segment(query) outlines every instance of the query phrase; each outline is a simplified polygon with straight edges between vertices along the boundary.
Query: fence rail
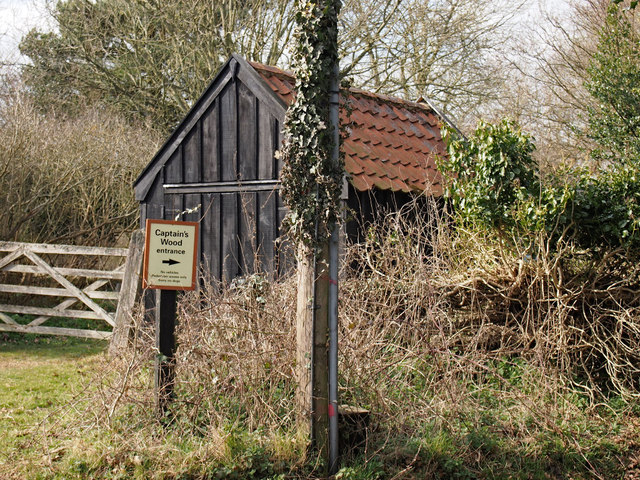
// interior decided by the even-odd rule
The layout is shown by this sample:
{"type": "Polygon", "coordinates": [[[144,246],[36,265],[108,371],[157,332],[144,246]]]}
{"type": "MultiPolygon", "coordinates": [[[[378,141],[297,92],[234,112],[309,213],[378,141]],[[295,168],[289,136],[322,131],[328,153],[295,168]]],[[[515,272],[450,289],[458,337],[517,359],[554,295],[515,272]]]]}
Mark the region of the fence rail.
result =
{"type": "Polygon", "coordinates": [[[129,315],[135,299],[129,298],[136,293],[129,285],[126,289],[119,289],[121,284],[136,284],[139,275],[140,239],[136,233],[129,249],[11,242],[0,242],[0,279],[0,293],[7,303],[0,303],[0,331],[70,336],[103,339],[111,338],[114,328],[124,316],[129,315]],[[109,329],[71,328],[43,325],[53,317],[65,319],[78,318],[107,323],[109,329]],[[96,257],[107,257],[102,267],[79,268],[88,261],[96,262],[96,257]],[[29,317],[26,323],[16,320],[11,313],[29,317]],[[63,299],[54,305],[43,306],[42,303],[51,303],[52,297],[63,299]],[[115,310],[107,308],[108,302],[117,306],[115,310]],[[34,306],[34,300],[45,296],[49,301],[37,300],[34,306]],[[64,261],[73,256],[72,266],[64,261]]]}

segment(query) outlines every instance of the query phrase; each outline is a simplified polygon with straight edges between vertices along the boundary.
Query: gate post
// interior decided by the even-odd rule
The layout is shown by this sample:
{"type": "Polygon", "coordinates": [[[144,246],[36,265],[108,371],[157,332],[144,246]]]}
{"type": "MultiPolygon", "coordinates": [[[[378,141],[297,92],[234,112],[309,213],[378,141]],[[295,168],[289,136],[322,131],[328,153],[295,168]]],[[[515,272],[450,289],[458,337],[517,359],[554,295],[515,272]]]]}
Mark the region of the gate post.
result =
{"type": "Polygon", "coordinates": [[[108,352],[110,356],[115,356],[126,347],[132,335],[133,323],[133,319],[132,315],[135,304],[141,290],[141,273],[143,260],[144,232],[141,230],[136,230],[133,234],[130,241],[128,254],[125,265],[124,276],[120,291],[118,303],[115,316],[115,325],[108,352]]]}

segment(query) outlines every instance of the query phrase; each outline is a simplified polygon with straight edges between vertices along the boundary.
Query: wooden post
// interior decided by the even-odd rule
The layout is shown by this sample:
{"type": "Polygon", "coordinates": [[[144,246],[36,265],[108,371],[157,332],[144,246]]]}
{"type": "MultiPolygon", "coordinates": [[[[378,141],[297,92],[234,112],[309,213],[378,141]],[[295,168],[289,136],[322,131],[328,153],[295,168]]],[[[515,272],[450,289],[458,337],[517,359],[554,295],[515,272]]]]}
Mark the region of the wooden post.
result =
{"type": "Polygon", "coordinates": [[[175,331],[177,315],[177,290],[156,290],[156,346],[158,350],[155,363],[155,383],[156,405],[160,418],[165,417],[172,397],[175,380],[175,374],[174,365],[176,345],[175,336],[175,331]]]}
{"type": "Polygon", "coordinates": [[[314,253],[310,247],[301,244],[298,248],[297,257],[297,300],[296,323],[296,379],[298,386],[296,394],[296,400],[298,412],[298,425],[307,436],[311,433],[311,425],[310,421],[311,411],[312,386],[311,379],[313,315],[314,299],[314,253]]]}
{"type": "Polygon", "coordinates": [[[297,343],[296,360],[297,364],[296,375],[298,384],[297,397],[299,425],[305,433],[310,435],[312,446],[317,454],[325,460],[324,465],[328,465],[329,458],[328,437],[328,300],[329,281],[328,272],[328,242],[317,254],[308,246],[300,245],[298,251],[298,267],[297,274],[298,286],[296,327],[297,343]]]}
{"type": "Polygon", "coordinates": [[[118,303],[115,316],[115,325],[109,348],[109,355],[114,356],[118,354],[122,349],[126,348],[132,335],[133,323],[132,313],[136,302],[141,291],[141,276],[143,256],[144,238],[144,231],[138,230],[133,233],[130,242],[128,254],[125,264],[124,276],[119,295],[118,303]]]}

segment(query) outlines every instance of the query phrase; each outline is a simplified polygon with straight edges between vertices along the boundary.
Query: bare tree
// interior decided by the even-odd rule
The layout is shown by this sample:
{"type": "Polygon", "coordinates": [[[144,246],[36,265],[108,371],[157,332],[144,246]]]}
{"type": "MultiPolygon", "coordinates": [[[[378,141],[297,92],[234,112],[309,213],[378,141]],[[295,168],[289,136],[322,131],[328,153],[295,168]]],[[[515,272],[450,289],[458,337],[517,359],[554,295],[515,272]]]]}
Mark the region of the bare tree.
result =
{"type": "MultiPolygon", "coordinates": [[[[57,32],[32,31],[22,40],[21,49],[32,60],[24,69],[24,79],[41,105],[58,110],[73,110],[97,101],[114,105],[129,116],[146,119],[154,125],[166,129],[175,124],[200,94],[222,63],[234,51],[252,60],[287,68],[290,64],[290,47],[294,24],[294,0],[259,0],[210,2],[202,0],[178,0],[166,3],[155,0],[64,0],[50,5],[58,28],[57,32]]],[[[356,86],[416,99],[423,95],[434,100],[447,111],[465,117],[499,94],[502,82],[498,65],[499,49],[508,35],[506,20],[517,10],[518,4],[504,0],[346,0],[341,17],[341,64],[344,75],[353,78],[356,86]]]]}
{"type": "Polygon", "coordinates": [[[509,21],[524,2],[506,2],[491,0],[452,0],[434,1],[414,0],[371,0],[363,2],[347,2],[343,41],[343,70],[356,78],[356,84],[376,91],[404,96],[415,100],[422,96],[435,101],[444,111],[454,115],[462,122],[478,115],[483,105],[487,105],[501,95],[505,79],[501,63],[505,54],[502,48],[511,34],[509,21]],[[367,12],[374,12],[367,20],[367,12]]]}
{"type": "Polygon", "coordinates": [[[545,13],[544,26],[535,32],[516,49],[512,66],[512,76],[517,79],[519,104],[513,101],[514,95],[503,96],[500,111],[518,119],[522,125],[536,136],[540,158],[553,164],[569,159],[580,162],[586,161],[588,151],[593,146],[584,133],[587,125],[587,111],[594,101],[584,85],[589,76],[588,67],[597,48],[599,32],[604,24],[610,0],[573,0],[567,13],[545,13]]]}

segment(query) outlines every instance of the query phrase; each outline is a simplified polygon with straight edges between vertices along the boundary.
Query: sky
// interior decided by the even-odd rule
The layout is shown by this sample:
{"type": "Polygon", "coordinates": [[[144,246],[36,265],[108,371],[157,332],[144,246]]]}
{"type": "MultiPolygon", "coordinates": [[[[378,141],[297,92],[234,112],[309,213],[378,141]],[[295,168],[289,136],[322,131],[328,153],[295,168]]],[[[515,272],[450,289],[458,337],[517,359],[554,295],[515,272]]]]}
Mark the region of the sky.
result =
{"type": "MultiPolygon", "coordinates": [[[[32,28],[49,29],[45,5],[46,7],[47,0],[0,0],[0,59],[15,61],[20,60],[19,52],[17,47],[22,36],[32,28]]],[[[527,2],[522,12],[515,21],[521,21],[530,24],[532,20],[543,18],[540,12],[546,9],[558,12],[566,11],[568,5],[571,0],[533,0],[527,2]]]]}
{"type": "Polygon", "coordinates": [[[22,36],[34,27],[47,28],[48,24],[45,5],[45,0],[0,0],[0,58],[12,60],[18,59],[19,55],[17,46],[22,36]]]}

